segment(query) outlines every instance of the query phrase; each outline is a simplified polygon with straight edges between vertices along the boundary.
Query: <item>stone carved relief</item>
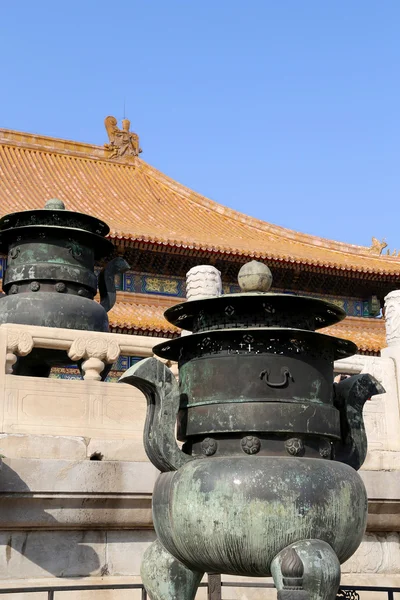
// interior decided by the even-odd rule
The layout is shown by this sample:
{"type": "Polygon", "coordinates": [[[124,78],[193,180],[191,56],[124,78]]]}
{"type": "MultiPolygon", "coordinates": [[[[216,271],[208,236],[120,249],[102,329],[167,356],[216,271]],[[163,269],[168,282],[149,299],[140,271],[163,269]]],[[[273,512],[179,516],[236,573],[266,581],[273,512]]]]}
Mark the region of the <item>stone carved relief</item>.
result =
{"type": "Polygon", "coordinates": [[[352,557],[342,565],[342,573],[350,573],[355,574],[360,573],[367,574],[365,573],[387,574],[396,575],[400,573],[400,537],[398,533],[384,533],[380,534],[366,533],[360,546],[352,557]]]}
{"type": "Polygon", "coordinates": [[[399,420],[398,412],[391,411],[391,397],[395,391],[395,384],[393,366],[392,361],[388,361],[379,357],[369,357],[362,366],[361,373],[369,374],[376,378],[385,388],[386,393],[374,396],[367,402],[364,413],[364,421],[367,434],[369,451],[389,449],[391,444],[390,443],[389,427],[398,424],[399,420]]]}
{"type": "Polygon", "coordinates": [[[29,332],[22,330],[7,331],[7,349],[21,356],[25,356],[29,354],[32,350],[33,346],[33,339],[29,332]]]}
{"type": "Polygon", "coordinates": [[[116,361],[120,353],[120,349],[118,343],[112,340],[105,339],[100,337],[79,337],[74,340],[68,353],[68,356],[73,360],[79,360],[83,358],[97,358],[101,360],[104,360],[108,363],[112,363],[116,361]]]}
{"type": "Polygon", "coordinates": [[[5,394],[5,401],[4,408],[5,418],[15,419],[18,413],[18,393],[14,390],[7,390],[5,394]]]}
{"type": "Polygon", "coordinates": [[[33,344],[33,339],[29,332],[22,330],[13,330],[7,332],[7,342],[6,365],[6,374],[12,374],[13,366],[17,360],[17,356],[26,356],[32,351],[34,343],[33,344]]]}
{"type": "Polygon", "coordinates": [[[33,434],[79,436],[98,439],[114,439],[133,440],[142,448],[143,429],[146,413],[146,403],[141,392],[134,390],[129,386],[121,386],[114,384],[105,384],[97,380],[84,382],[80,381],[18,377],[12,376],[7,379],[3,397],[4,411],[2,426],[2,433],[22,433],[33,434]]]}
{"type": "Polygon", "coordinates": [[[107,116],[104,122],[109,139],[109,143],[104,145],[105,148],[108,153],[108,158],[131,157],[137,157],[142,151],[139,145],[139,138],[137,134],[130,131],[130,122],[127,118],[122,120],[122,129],[119,129],[117,125],[117,119],[112,116],[107,116]]]}
{"type": "MultiPolygon", "coordinates": [[[[387,369],[387,365],[386,361],[382,361],[381,357],[368,357],[368,361],[365,361],[360,372],[360,373],[364,374],[370,374],[374,376],[383,386],[384,384],[385,376],[385,372],[387,369]]],[[[377,396],[374,396],[374,398],[381,398],[382,394],[377,396]]]]}
{"type": "Polygon", "coordinates": [[[400,344],[400,290],[396,290],[389,293],[385,298],[385,317],[386,335],[386,339],[388,346],[392,346],[400,344]]]}
{"type": "Polygon", "coordinates": [[[56,422],[65,418],[66,411],[68,411],[68,425],[84,419],[87,411],[86,402],[76,393],[68,393],[68,389],[57,395],[57,402],[54,402],[54,390],[42,389],[39,395],[33,388],[30,389],[20,390],[18,396],[18,405],[19,421],[27,423],[33,422],[37,419],[46,419],[50,421],[56,422]]]}
{"type": "Polygon", "coordinates": [[[106,364],[112,364],[118,359],[120,352],[120,348],[117,342],[99,337],[79,337],[74,340],[68,352],[69,358],[74,361],[78,361],[85,359],[82,365],[85,380],[101,380],[101,374],[106,364]]]}
{"type": "Polygon", "coordinates": [[[384,450],[386,446],[385,439],[387,435],[386,416],[384,410],[370,410],[370,406],[364,417],[365,427],[368,439],[368,449],[369,453],[374,450],[384,450]]]}
{"type": "Polygon", "coordinates": [[[89,403],[90,410],[90,414],[89,418],[91,422],[95,423],[97,422],[101,423],[103,416],[103,400],[102,396],[98,395],[93,395],[90,399],[90,405],[89,403]]]}

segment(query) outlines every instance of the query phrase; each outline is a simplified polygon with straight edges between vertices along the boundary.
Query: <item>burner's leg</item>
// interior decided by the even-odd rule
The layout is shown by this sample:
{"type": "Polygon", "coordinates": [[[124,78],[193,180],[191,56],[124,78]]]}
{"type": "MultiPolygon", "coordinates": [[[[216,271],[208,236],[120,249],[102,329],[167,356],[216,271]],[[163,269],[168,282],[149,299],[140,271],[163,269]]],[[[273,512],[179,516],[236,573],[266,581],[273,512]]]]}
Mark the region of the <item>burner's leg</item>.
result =
{"type": "Polygon", "coordinates": [[[304,540],[295,543],[286,548],[277,555],[272,562],[271,571],[278,594],[278,600],[335,600],[340,582],[340,563],[335,553],[328,543],[318,540],[304,540]]]}
{"type": "Polygon", "coordinates": [[[203,573],[192,571],[172,556],[157,539],[147,550],[143,556],[141,568],[141,574],[142,580],[147,592],[152,600],[194,600],[198,587],[203,576],[203,573]]]}

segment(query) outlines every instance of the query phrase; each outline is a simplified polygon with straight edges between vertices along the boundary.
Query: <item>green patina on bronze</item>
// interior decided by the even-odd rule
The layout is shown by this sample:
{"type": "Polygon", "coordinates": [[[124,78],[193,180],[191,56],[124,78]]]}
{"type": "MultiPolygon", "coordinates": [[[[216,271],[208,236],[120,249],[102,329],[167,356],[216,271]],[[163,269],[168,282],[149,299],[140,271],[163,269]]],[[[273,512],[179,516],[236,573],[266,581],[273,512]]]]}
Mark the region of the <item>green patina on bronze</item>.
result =
{"type": "MultiPolygon", "coordinates": [[[[108,312],[115,302],[116,294],[114,279],[115,275],[128,269],[127,263],[121,258],[112,259],[101,272],[98,281],[94,271],[95,262],[112,254],[114,245],[105,237],[109,232],[108,226],[92,216],[67,210],[60,200],[48,200],[44,209],[9,214],[0,219],[0,252],[8,255],[7,266],[3,281],[4,296],[0,297],[0,323],[12,323],[93,331],[108,331],[108,312]],[[100,303],[93,301],[99,287],[100,303]]],[[[34,350],[29,356],[20,358],[14,366],[14,373],[28,375],[47,376],[52,365],[67,364],[68,358],[65,353],[34,350]]]]}
{"type": "Polygon", "coordinates": [[[367,444],[362,413],[365,401],[373,395],[383,393],[383,387],[369,375],[358,375],[333,385],[333,361],[354,354],[357,349],[351,342],[319,334],[316,330],[345,318],[342,310],[321,300],[267,293],[268,274],[264,266],[254,262],[246,267],[246,293],[188,302],[169,309],[165,314],[169,321],[195,333],[156,346],[153,351],[164,360],[178,360],[180,375],[179,388],[169,368],[154,358],[144,360],[127,371],[120,381],[136,386],[146,395],[148,406],[144,443],[149,458],[161,472],[153,493],[153,518],[158,540],[146,553],[142,567],[143,580],[153,600],[184,600],[194,597],[199,574],[206,572],[251,576],[273,576],[280,600],[331,600],[335,597],[340,581],[340,565],[355,552],[366,529],[367,499],[363,483],[357,472],[365,459],[367,444]],[[252,285],[258,279],[264,281],[261,294],[252,285]],[[184,443],[181,451],[175,437],[176,425],[178,439],[184,443]],[[180,580],[180,589],[172,582],[180,580]]]}

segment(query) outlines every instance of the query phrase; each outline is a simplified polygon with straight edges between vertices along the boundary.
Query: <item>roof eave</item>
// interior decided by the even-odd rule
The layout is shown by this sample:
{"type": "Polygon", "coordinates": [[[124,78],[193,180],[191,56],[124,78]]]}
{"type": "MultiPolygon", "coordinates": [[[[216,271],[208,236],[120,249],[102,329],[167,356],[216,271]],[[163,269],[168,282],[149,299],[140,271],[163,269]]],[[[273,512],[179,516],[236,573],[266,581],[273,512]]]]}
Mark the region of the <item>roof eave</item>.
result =
{"type": "Polygon", "coordinates": [[[182,250],[188,253],[198,253],[204,256],[216,256],[238,258],[236,257],[264,260],[291,265],[295,264],[304,265],[318,269],[326,269],[340,275],[344,272],[370,274],[383,279],[387,278],[392,279],[400,278],[400,264],[399,270],[391,271],[379,270],[371,268],[357,268],[350,265],[337,265],[327,262],[304,258],[290,257],[283,257],[273,253],[251,252],[246,250],[234,249],[224,249],[204,246],[195,242],[191,243],[178,242],[174,242],[170,240],[161,240],[135,236],[121,236],[115,233],[111,233],[108,237],[110,240],[128,242],[128,244],[133,246],[137,244],[151,246],[164,249],[167,247],[171,249],[182,250]]]}

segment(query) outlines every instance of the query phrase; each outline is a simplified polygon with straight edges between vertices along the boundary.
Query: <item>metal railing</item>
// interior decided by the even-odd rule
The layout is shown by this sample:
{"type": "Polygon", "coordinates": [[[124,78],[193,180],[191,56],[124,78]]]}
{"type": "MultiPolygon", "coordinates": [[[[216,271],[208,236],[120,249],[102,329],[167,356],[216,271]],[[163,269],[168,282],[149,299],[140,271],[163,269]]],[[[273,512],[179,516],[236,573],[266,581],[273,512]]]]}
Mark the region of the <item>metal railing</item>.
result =
{"type": "Polygon", "coordinates": [[[32,593],[47,592],[47,600],[53,600],[56,592],[78,591],[122,590],[130,589],[135,590],[141,590],[141,600],[148,600],[147,593],[142,583],[137,583],[135,584],[119,584],[75,585],[68,586],[60,585],[50,586],[18,587],[4,588],[0,587],[0,594],[27,593],[32,593]]]}
{"type": "MultiPolygon", "coordinates": [[[[394,593],[400,592],[400,587],[390,587],[358,586],[342,585],[336,597],[337,600],[363,600],[359,593],[366,592],[386,593],[386,596],[379,596],[376,600],[394,600],[394,593]]],[[[231,581],[227,582],[221,581],[221,587],[248,588],[256,589],[257,588],[270,589],[276,587],[272,584],[264,583],[242,582],[237,582],[231,581]]],[[[212,600],[220,600],[221,596],[220,594],[219,598],[212,598],[212,600]]]]}
{"type": "MultiPolygon", "coordinates": [[[[124,584],[70,585],[41,586],[19,587],[0,587],[0,594],[27,593],[47,593],[47,600],[55,600],[55,593],[71,591],[116,590],[141,590],[141,600],[150,600],[142,583],[134,583],[132,584],[124,584]]],[[[400,587],[366,586],[354,586],[342,585],[337,596],[337,600],[362,600],[362,596],[359,595],[360,592],[377,592],[386,594],[386,600],[394,600],[394,593],[400,593],[400,587]]],[[[208,596],[209,600],[221,600],[221,588],[239,588],[262,589],[274,589],[274,585],[270,583],[247,582],[221,581],[217,587],[212,587],[207,583],[201,583],[199,587],[208,588],[208,596]]],[[[379,596],[384,600],[385,596],[379,596]]]]}

